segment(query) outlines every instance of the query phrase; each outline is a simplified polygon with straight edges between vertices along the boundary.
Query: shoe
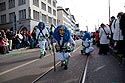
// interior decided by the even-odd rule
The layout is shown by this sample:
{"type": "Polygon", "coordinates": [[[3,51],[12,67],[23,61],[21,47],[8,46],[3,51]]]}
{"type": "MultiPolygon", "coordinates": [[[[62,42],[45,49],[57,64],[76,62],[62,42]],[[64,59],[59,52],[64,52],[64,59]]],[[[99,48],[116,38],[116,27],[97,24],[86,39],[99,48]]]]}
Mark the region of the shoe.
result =
{"type": "Polygon", "coordinates": [[[89,53],[85,53],[85,55],[89,56],[91,54],[89,53]]]}
{"type": "Polygon", "coordinates": [[[46,55],[46,51],[44,51],[44,57],[46,55]]]}
{"type": "Polygon", "coordinates": [[[97,53],[100,55],[102,55],[102,53],[97,53]]]}
{"type": "Polygon", "coordinates": [[[68,65],[68,60],[65,60],[65,64],[68,65]]]}
{"type": "Polygon", "coordinates": [[[64,65],[62,60],[61,63],[61,67],[65,66],[64,65]]]}
{"type": "Polygon", "coordinates": [[[68,66],[66,65],[64,65],[64,69],[67,70],[68,68],[68,66]]]}
{"type": "Polygon", "coordinates": [[[47,46],[45,49],[46,50],[48,50],[47,46]]]}
{"type": "Polygon", "coordinates": [[[107,53],[104,53],[104,55],[107,55],[107,53]]]}
{"type": "Polygon", "coordinates": [[[39,59],[40,57],[41,59],[44,55],[44,52],[43,54],[41,51],[39,59]]]}
{"type": "Polygon", "coordinates": [[[63,61],[65,71],[66,70],[68,69],[68,60],[64,60],[66,61],[63,61]]]}
{"type": "Polygon", "coordinates": [[[67,65],[68,64],[68,60],[66,60],[62,62],[64,63],[62,64],[67,65]]]}

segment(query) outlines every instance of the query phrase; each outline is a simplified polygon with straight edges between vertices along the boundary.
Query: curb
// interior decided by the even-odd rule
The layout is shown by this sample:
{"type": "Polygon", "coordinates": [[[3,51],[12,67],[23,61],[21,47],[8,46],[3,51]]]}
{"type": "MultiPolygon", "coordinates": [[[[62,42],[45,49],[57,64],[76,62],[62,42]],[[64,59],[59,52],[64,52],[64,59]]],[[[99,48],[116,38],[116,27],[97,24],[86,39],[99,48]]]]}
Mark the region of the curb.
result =
{"type": "Polygon", "coordinates": [[[125,58],[121,57],[125,55],[121,54],[117,54],[117,50],[115,50],[111,47],[109,47],[110,54],[111,52],[112,54],[120,63],[120,64],[124,65],[125,64],[124,61],[125,63],[125,58]]]}
{"type": "Polygon", "coordinates": [[[4,54],[0,54],[0,56],[10,56],[19,55],[23,53],[28,53],[40,50],[37,48],[29,49],[31,48],[27,47],[25,48],[15,49],[11,51],[8,53],[4,54]]]}

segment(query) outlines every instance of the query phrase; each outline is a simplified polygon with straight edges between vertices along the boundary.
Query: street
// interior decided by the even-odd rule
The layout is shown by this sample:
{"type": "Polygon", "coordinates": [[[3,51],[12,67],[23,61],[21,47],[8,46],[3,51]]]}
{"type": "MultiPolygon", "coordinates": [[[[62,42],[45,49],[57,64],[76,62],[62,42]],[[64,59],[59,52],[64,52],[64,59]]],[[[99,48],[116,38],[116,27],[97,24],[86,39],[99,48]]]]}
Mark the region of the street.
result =
{"type": "MultiPolygon", "coordinates": [[[[19,51],[11,53],[7,55],[0,55],[0,83],[81,83],[81,80],[83,80],[82,75],[83,77],[85,64],[86,62],[87,56],[83,55],[81,55],[80,51],[82,48],[81,44],[81,40],[77,40],[76,43],[77,45],[71,56],[70,61],[68,66],[68,70],[64,70],[59,64],[56,65],[56,71],[54,71],[53,66],[53,56],[49,54],[51,53],[48,51],[46,56],[41,59],[39,59],[39,52],[40,52],[38,48],[32,49],[19,50],[19,51]]],[[[85,79],[85,83],[123,83],[125,82],[123,78],[122,68],[118,63],[118,62],[113,56],[109,54],[105,56],[103,55],[98,55],[98,51],[99,49],[95,46],[94,45],[95,50],[94,51],[89,57],[87,72],[85,79]]],[[[56,57],[56,63],[60,63],[59,62],[58,59],[56,57]]]]}

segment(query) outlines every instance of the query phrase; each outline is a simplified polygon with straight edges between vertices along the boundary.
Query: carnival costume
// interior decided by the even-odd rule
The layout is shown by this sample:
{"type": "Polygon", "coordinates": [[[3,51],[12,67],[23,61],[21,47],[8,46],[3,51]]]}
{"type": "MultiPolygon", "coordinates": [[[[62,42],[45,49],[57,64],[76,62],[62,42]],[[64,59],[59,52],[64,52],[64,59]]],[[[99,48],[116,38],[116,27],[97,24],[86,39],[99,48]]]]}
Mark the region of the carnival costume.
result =
{"type": "Polygon", "coordinates": [[[75,46],[75,41],[72,39],[71,34],[67,27],[64,25],[60,25],[56,28],[55,29],[53,35],[54,38],[56,42],[55,49],[56,47],[56,50],[57,54],[56,52],[57,57],[61,62],[61,66],[64,66],[64,70],[65,69],[69,68],[67,67],[69,60],[69,59],[71,55],[70,53],[72,52],[75,46]],[[62,37],[59,32],[59,31],[62,27],[65,31],[64,35],[62,37]]]}
{"type": "Polygon", "coordinates": [[[38,27],[36,30],[36,38],[38,41],[40,49],[40,59],[43,55],[44,57],[46,53],[45,48],[45,44],[47,41],[47,39],[49,35],[48,31],[44,22],[39,22],[38,27]],[[43,28],[40,27],[43,26],[43,28]]]}
{"type": "Polygon", "coordinates": [[[85,30],[83,37],[82,41],[83,39],[82,43],[83,49],[81,50],[81,54],[85,53],[86,55],[90,55],[90,54],[94,49],[91,45],[90,43],[92,43],[91,37],[89,33],[86,31],[85,30]]]}

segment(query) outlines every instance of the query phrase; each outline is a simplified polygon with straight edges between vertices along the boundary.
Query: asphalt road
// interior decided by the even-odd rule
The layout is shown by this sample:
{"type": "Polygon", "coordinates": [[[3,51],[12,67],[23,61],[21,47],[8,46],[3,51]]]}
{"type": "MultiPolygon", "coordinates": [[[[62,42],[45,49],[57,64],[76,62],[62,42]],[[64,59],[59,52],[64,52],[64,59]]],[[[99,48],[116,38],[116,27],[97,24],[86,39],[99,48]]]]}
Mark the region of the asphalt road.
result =
{"type": "MultiPolygon", "coordinates": [[[[4,55],[0,55],[0,83],[31,83],[35,80],[40,76],[44,74],[53,67],[53,56],[49,54],[51,53],[47,51],[47,55],[41,59],[38,58],[40,52],[38,48],[35,49],[30,49],[16,50],[11,52],[11,53],[4,55]]],[[[93,53],[89,57],[87,72],[85,83],[125,83],[123,73],[124,69],[120,66],[118,61],[110,54],[106,56],[102,55],[98,55],[98,50],[100,50],[96,47],[94,47],[95,49],[93,53]]],[[[82,76],[86,61],[87,56],[83,55],[80,54],[80,50],[82,49],[81,42],[82,41],[76,41],[77,45],[73,53],[72,54],[72,58],[71,56],[70,61],[68,66],[68,70],[64,70],[59,64],[56,66],[56,71],[53,70],[53,69],[44,76],[37,81],[36,83],[80,83],[81,77],[82,76]]],[[[58,63],[59,62],[57,58],[56,59],[56,63],[58,63]]]]}
{"type": "MultiPolygon", "coordinates": [[[[49,70],[53,65],[53,56],[51,56],[49,52],[48,52],[46,56],[41,59],[37,58],[39,57],[39,49],[23,49],[25,50],[20,50],[12,51],[11,53],[4,55],[0,55],[0,83],[30,83],[34,80],[39,76],[49,70]]],[[[81,45],[81,41],[75,41],[77,42],[76,51],[74,52],[79,52],[79,48],[78,50],[80,43],[81,45]]],[[[57,64],[58,60],[56,57],[56,62],[57,64]]],[[[57,68],[58,70],[58,65],[57,68]]]]}

